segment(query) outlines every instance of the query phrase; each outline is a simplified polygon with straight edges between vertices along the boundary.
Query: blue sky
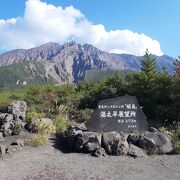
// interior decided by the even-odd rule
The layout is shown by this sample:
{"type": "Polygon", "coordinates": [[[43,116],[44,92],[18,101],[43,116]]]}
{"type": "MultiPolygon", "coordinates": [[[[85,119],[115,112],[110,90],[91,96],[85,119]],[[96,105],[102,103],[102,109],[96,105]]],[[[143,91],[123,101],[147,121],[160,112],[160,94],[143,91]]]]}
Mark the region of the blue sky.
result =
{"type": "MultiPolygon", "coordinates": [[[[46,6],[50,4],[57,8],[59,5],[62,9],[72,5],[74,9],[68,11],[71,15],[68,19],[73,18],[78,21],[82,19],[83,25],[88,20],[88,26],[92,25],[94,27],[87,27],[86,25],[80,26],[76,23],[75,25],[56,23],[66,27],[71,27],[76,29],[67,34],[60,29],[61,33],[57,32],[53,32],[55,34],[63,38],[57,38],[47,33],[48,29],[32,28],[28,28],[27,24],[30,23],[36,26],[39,22],[27,22],[27,20],[19,21],[11,23],[7,22],[2,25],[0,23],[0,47],[1,51],[9,50],[14,48],[27,48],[44,43],[49,40],[55,41],[62,43],[70,39],[70,37],[82,43],[86,42],[91,43],[99,48],[110,52],[129,53],[139,55],[141,54],[146,45],[150,50],[153,45],[152,52],[159,55],[162,53],[175,57],[180,54],[180,44],[179,46],[180,38],[180,21],[179,23],[180,15],[179,9],[180,5],[180,0],[151,0],[147,1],[143,0],[42,0],[44,1],[36,0],[28,0],[32,2],[28,6],[29,8],[34,9],[33,1],[40,1],[40,3],[46,2],[46,6]],[[26,43],[22,40],[22,44],[20,39],[24,39],[19,35],[27,36],[26,32],[28,32],[28,37],[30,33],[32,37],[26,38],[26,43]],[[12,38],[12,33],[17,32],[17,38],[12,38]],[[141,36],[142,32],[146,36],[152,39],[151,40],[141,36]],[[74,10],[78,10],[82,14],[74,14],[74,10]],[[83,28],[84,26],[85,32],[80,32],[79,28],[83,28]],[[42,38],[36,34],[42,31],[42,38]],[[132,45],[129,43],[131,42],[130,38],[139,40],[134,40],[132,45]],[[120,41],[128,36],[122,43],[116,42],[115,41],[120,41]],[[141,51],[132,47],[137,46],[141,51]],[[87,37],[90,32],[92,38],[87,37]],[[97,36],[100,41],[95,42],[97,36]],[[19,43],[16,47],[16,43],[19,38],[19,43]],[[29,41],[34,38],[37,41],[29,41]],[[125,32],[122,30],[127,30],[131,32],[125,32]],[[143,45],[142,40],[146,41],[143,45]],[[158,47],[158,43],[160,44],[160,48],[158,47]],[[15,27],[11,24],[16,24],[15,27]],[[104,28],[99,26],[101,24],[104,28]],[[108,32],[113,31],[112,34],[108,32]],[[10,43],[5,41],[12,41],[10,43]],[[100,36],[104,33],[103,37],[100,36]]],[[[25,0],[2,0],[0,3],[0,19],[3,20],[20,17],[25,20],[25,8],[28,8],[25,4],[25,0]]],[[[66,16],[64,15],[56,19],[54,14],[48,22],[54,21],[55,18],[57,22],[61,19],[66,22],[66,16]]],[[[32,10],[32,13],[36,14],[36,16],[40,16],[41,13],[37,14],[32,10]]],[[[43,13],[49,13],[49,11],[44,11],[43,13]]],[[[31,10],[27,11],[31,14],[31,10]]],[[[29,18],[35,18],[30,16],[29,18]]],[[[51,32],[50,28],[48,32],[51,32]]],[[[63,30],[67,32],[67,29],[63,30]]]]}

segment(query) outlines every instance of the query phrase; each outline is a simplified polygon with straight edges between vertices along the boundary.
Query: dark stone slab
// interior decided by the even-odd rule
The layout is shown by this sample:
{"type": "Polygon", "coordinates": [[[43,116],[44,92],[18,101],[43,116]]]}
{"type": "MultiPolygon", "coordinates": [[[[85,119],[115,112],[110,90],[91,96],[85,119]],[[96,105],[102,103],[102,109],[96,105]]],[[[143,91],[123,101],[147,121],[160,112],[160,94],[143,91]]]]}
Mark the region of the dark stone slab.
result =
{"type": "Polygon", "coordinates": [[[142,131],[140,132],[146,131],[148,127],[145,114],[143,112],[139,105],[135,96],[121,96],[123,97],[118,97],[110,99],[101,100],[98,104],[98,108],[93,112],[89,121],[87,121],[86,125],[90,131],[101,132],[111,132],[109,131],[125,132],[142,131]]]}

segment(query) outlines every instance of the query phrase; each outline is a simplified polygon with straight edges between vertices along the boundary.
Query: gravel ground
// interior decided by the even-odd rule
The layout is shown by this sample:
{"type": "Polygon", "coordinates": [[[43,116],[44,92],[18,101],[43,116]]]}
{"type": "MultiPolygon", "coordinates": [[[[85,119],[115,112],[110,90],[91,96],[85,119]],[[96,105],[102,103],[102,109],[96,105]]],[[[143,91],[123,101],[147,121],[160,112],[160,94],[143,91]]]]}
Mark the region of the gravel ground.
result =
{"type": "Polygon", "coordinates": [[[7,155],[4,159],[0,159],[0,180],[180,180],[180,155],[168,155],[140,158],[135,159],[130,157],[122,157],[112,156],[104,157],[100,158],[92,157],[86,154],[70,153],[64,153],[57,149],[53,147],[52,142],[46,145],[38,148],[32,148],[26,147],[21,151],[17,153],[11,155],[7,155]]]}

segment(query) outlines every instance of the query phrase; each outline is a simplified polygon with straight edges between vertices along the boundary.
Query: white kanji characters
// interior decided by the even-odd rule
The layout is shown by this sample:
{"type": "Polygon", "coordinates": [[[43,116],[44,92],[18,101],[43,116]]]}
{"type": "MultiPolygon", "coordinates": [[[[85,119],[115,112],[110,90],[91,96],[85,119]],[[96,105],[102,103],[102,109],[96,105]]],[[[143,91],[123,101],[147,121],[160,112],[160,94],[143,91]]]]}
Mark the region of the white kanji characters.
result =
{"type": "Polygon", "coordinates": [[[134,119],[126,119],[126,123],[136,123],[136,120],[134,119]]]}
{"type": "Polygon", "coordinates": [[[131,111],[130,113],[130,117],[136,117],[136,112],[135,111],[131,111]]]}
{"type": "Polygon", "coordinates": [[[124,123],[124,119],[118,119],[118,123],[124,123]]]}
{"type": "Polygon", "coordinates": [[[135,125],[128,125],[128,128],[137,128],[137,126],[135,125]]]}
{"type": "Polygon", "coordinates": [[[123,109],[124,107],[124,105],[122,105],[119,107],[123,109]]]}
{"type": "Polygon", "coordinates": [[[113,117],[117,117],[118,116],[118,112],[117,111],[113,111],[112,115],[113,117]]]}
{"type": "Polygon", "coordinates": [[[137,109],[136,105],[134,104],[132,104],[132,109],[137,109]]]}
{"type": "Polygon", "coordinates": [[[124,111],[125,118],[126,117],[130,117],[130,111],[124,111]]]}
{"type": "Polygon", "coordinates": [[[105,118],[106,118],[106,111],[100,111],[100,117],[105,118]]]}
{"type": "Polygon", "coordinates": [[[111,112],[109,110],[106,115],[108,117],[112,117],[111,112]]]}
{"type": "Polygon", "coordinates": [[[124,112],[123,111],[119,111],[118,117],[124,117],[124,112]]]}
{"type": "Polygon", "coordinates": [[[126,108],[129,109],[131,109],[131,104],[126,104],[126,108]]]}

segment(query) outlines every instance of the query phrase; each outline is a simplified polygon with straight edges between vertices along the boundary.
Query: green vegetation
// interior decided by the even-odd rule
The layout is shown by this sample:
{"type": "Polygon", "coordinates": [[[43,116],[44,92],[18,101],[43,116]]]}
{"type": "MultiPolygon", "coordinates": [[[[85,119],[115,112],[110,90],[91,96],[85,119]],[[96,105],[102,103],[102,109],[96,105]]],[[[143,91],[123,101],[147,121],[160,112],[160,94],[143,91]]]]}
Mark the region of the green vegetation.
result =
{"type": "Polygon", "coordinates": [[[43,113],[39,113],[35,111],[31,110],[28,111],[30,112],[28,112],[26,117],[26,121],[30,121],[34,118],[39,118],[37,119],[41,118],[45,118],[46,115],[43,113]]]}
{"type": "MultiPolygon", "coordinates": [[[[75,86],[68,84],[61,86],[55,86],[51,84],[45,85],[32,85],[14,93],[8,92],[0,93],[0,108],[3,108],[10,100],[17,99],[25,100],[28,105],[28,109],[27,120],[32,120],[32,118],[40,118],[47,117],[53,119],[56,127],[56,132],[59,133],[66,130],[68,123],[75,122],[81,123],[89,119],[90,115],[97,106],[97,102],[100,100],[110,98],[127,95],[131,95],[136,96],[140,105],[147,116],[149,125],[157,127],[168,126],[174,122],[180,121],[180,77],[177,72],[175,77],[166,73],[166,69],[162,73],[156,72],[155,61],[147,51],[145,56],[141,63],[142,68],[140,72],[130,72],[126,75],[118,72],[113,73],[112,75],[101,79],[101,81],[97,80],[97,82],[91,81],[80,82],[75,86]]],[[[176,66],[175,69],[179,69],[176,66]]]]}
{"type": "Polygon", "coordinates": [[[167,127],[163,127],[159,128],[160,131],[170,136],[173,144],[173,149],[176,151],[174,152],[180,154],[180,122],[174,122],[174,123],[170,125],[167,127]]]}
{"type": "Polygon", "coordinates": [[[20,89],[24,89],[27,82],[27,85],[38,84],[44,84],[48,82],[47,78],[45,76],[46,72],[45,72],[43,64],[39,62],[33,62],[24,61],[24,62],[16,64],[9,65],[4,67],[0,67],[0,76],[1,74],[0,83],[0,91],[13,90],[20,89]]]}
{"type": "Polygon", "coordinates": [[[22,90],[17,90],[19,91],[15,91],[11,92],[12,91],[5,92],[1,92],[0,95],[0,111],[2,111],[5,106],[6,108],[9,103],[10,102],[14,100],[23,100],[24,98],[25,92],[22,90]]]}
{"type": "Polygon", "coordinates": [[[33,124],[33,132],[34,132],[42,134],[54,134],[55,132],[55,128],[53,124],[43,122],[39,121],[41,122],[37,122],[33,124]]]}
{"type": "Polygon", "coordinates": [[[66,118],[62,116],[59,116],[55,118],[54,121],[54,125],[56,129],[56,133],[58,134],[62,133],[66,131],[68,126],[68,122],[66,118]]]}
{"type": "Polygon", "coordinates": [[[18,124],[14,124],[16,125],[11,125],[10,131],[11,130],[12,131],[12,135],[19,135],[21,132],[21,126],[18,124]]]}
{"type": "Polygon", "coordinates": [[[97,83],[101,81],[101,80],[110,76],[112,76],[116,73],[122,74],[121,75],[122,77],[126,77],[124,76],[130,72],[130,70],[124,70],[120,71],[112,69],[93,69],[91,70],[86,71],[84,81],[89,82],[97,82],[97,83]]]}
{"type": "Polygon", "coordinates": [[[32,138],[27,141],[26,141],[25,145],[28,146],[34,147],[38,147],[42,145],[45,145],[47,143],[49,136],[48,136],[44,134],[40,134],[42,133],[38,134],[35,134],[32,138]]]}

